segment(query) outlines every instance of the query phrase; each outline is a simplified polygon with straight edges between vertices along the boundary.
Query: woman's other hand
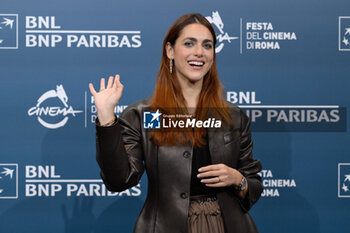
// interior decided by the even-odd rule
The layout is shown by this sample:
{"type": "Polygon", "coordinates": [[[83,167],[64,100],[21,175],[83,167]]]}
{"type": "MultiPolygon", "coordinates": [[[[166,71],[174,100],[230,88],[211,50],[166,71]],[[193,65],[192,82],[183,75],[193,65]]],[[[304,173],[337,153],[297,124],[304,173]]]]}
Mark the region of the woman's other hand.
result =
{"type": "Polygon", "coordinates": [[[99,120],[101,125],[106,124],[111,121],[115,118],[114,111],[115,106],[117,105],[122,95],[123,87],[124,87],[120,82],[120,75],[114,76],[116,77],[110,76],[106,87],[105,83],[105,79],[103,77],[100,81],[100,89],[97,93],[92,83],[89,83],[89,88],[92,95],[94,96],[95,104],[97,111],[99,120]]]}
{"type": "MultiPolygon", "coordinates": [[[[224,164],[213,164],[215,165],[211,165],[203,167],[202,167],[198,170],[199,174],[198,173],[197,177],[200,178],[202,183],[209,187],[219,187],[236,186],[234,187],[240,186],[241,182],[242,182],[243,176],[239,171],[224,164]]],[[[240,191],[237,191],[237,195],[243,199],[246,195],[248,188],[248,183],[244,190],[240,191]]]]}

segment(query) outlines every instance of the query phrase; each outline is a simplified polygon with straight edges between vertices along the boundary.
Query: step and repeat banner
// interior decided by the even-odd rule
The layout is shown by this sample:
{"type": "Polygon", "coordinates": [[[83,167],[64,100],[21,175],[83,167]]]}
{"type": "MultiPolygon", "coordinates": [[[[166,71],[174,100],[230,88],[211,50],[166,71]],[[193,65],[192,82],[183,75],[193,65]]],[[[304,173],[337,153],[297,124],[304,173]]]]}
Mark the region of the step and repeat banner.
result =
{"type": "Polygon", "coordinates": [[[125,87],[123,96],[115,111],[118,116],[129,104],[152,95],[160,62],[163,37],[174,20],[185,13],[198,12],[207,17],[217,32],[216,56],[220,79],[225,87],[225,96],[227,100],[240,106],[250,117],[252,124],[255,157],[261,160],[263,167],[261,174],[265,189],[260,200],[250,211],[261,233],[330,232],[349,232],[350,188],[350,154],[347,110],[350,106],[350,2],[345,0],[329,1],[222,1],[197,0],[172,2],[156,0],[102,1],[23,1],[2,0],[0,11],[0,99],[1,103],[0,180],[0,232],[8,233],[41,232],[60,233],[115,232],[130,233],[147,194],[147,178],[145,174],[137,186],[118,193],[109,192],[103,184],[95,158],[95,130],[96,108],[88,87],[89,81],[98,87],[100,78],[119,74],[125,87]]]}

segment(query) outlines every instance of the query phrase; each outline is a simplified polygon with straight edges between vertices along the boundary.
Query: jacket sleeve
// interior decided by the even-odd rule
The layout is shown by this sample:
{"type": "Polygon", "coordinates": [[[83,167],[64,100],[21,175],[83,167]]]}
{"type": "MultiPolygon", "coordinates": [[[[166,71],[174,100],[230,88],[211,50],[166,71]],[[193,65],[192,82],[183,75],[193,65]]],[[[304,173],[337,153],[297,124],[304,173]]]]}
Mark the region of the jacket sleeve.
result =
{"type": "Polygon", "coordinates": [[[253,158],[252,153],[253,147],[253,143],[251,137],[250,125],[250,121],[246,114],[241,110],[241,130],[240,153],[240,157],[239,161],[238,170],[247,180],[248,186],[248,191],[246,196],[244,199],[240,199],[240,204],[243,210],[246,212],[253,206],[253,204],[257,202],[263,190],[263,186],[261,182],[261,177],[258,173],[262,168],[261,164],[259,160],[253,158]]]}
{"type": "Polygon", "coordinates": [[[123,113],[112,126],[104,127],[99,126],[97,118],[96,123],[96,158],[100,168],[100,175],[109,191],[118,192],[123,191],[136,185],[137,185],[144,171],[142,141],[142,136],[140,126],[140,120],[136,111],[125,109],[123,113]]]}

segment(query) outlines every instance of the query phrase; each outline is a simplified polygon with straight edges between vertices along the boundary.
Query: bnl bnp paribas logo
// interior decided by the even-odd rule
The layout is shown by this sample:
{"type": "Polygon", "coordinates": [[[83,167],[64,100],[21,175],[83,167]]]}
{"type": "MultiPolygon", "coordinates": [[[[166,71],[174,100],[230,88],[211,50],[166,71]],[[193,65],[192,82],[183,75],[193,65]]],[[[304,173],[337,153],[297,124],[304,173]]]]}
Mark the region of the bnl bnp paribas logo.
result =
{"type": "Polygon", "coordinates": [[[53,48],[57,47],[78,48],[140,48],[142,44],[141,37],[141,30],[76,30],[64,29],[58,23],[55,16],[25,16],[25,45],[32,48],[39,47],[46,47],[53,48]]]}
{"type": "Polygon", "coordinates": [[[231,43],[232,40],[236,40],[240,38],[238,37],[232,37],[228,34],[229,33],[224,31],[224,24],[220,15],[218,11],[213,11],[211,16],[207,16],[206,18],[212,25],[216,31],[217,37],[217,44],[215,50],[216,53],[220,53],[226,43],[231,43]]]}
{"type": "Polygon", "coordinates": [[[338,197],[341,198],[350,198],[350,163],[339,163],[338,166],[338,197]]]}
{"type": "Polygon", "coordinates": [[[77,113],[84,112],[81,110],[74,110],[72,106],[68,105],[68,97],[62,85],[57,85],[55,90],[50,90],[46,92],[39,97],[35,106],[31,107],[28,111],[28,116],[36,116],[39,123],[45,127],[51,129],[56,129],[64,126],[68,121],[70,116],[75,117],[77,113]]]}
{"type": "Polygon", "coordinates": [[[0,49],[18,49],[18,15],[16,14],[0,14],[0,49]]]}
{"type": "Polygon", "coordinates": [[[161,117],[162,113],[159,112],[159,110],[155,111],[144,111],[143,116],[143,123],[144,129],[160,129],[161,127],[161,117]]]}
{"type": "Polygon", "coordinates": [[[0,164],[0,199],[14,199],[18,198],[18,164],[0,164]]]}
{"type": "Polygon", "coordinates": [[[350,16],[340,16],[338,20],[338,26],[339,30],[338,41],[338,47],[339,51],[350,51],[350,16]]]}

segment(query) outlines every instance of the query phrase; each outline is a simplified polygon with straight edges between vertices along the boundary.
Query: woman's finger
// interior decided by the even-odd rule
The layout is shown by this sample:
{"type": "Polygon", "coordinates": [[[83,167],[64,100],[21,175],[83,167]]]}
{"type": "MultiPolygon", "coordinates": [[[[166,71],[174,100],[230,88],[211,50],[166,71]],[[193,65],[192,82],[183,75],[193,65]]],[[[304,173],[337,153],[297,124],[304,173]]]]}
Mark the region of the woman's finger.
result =
{"type": "Polygon", "coordinates": [[[220,177],[212,177],[214,178],[206,179],[201,179],[201,182],[207,184],[212,184],[222,182],[219,178],[220,177]]]}
{"type": "Polygon", "coordinates": [[[115,77],[113,87],[117,87],[121,85],[120,80],[120,76],[117,74],[115,77]]]}
{"type": "Polygon", "coordinates": [[[219,182],[219,183],[205,184],[207,187],[224,187],[227,185],[223,182],[219,182]]]}
{"type": "Polygon", "coordinates": [[[105,79],[103,78],[101,78],[100,83],[100,91],[104,90],[105,88],[105,79]]]}
{"type": "Polygon", "coordinates": [[[212,177],[222,175],[223,171],[219,170],[214,170],[216,171],[211,171],[199,173],[197,176],[199,178],[208,177],[212,177]]]}
{"type": "Polygon", "coordinates": [[[96,92],[92,83],[89,83],[89,88],[92,95],[95,96],[96,92]]]}
{"type": "Polygon", "coordinates": [[[113,76],[110,76],[108,80],[107,89],[112,87],[114,78],[113,76]]]}
{"type": "Polygon", "coordinates": [[[213,164],[215,165],[210,165],[203,167],[202,167],[197,170],[200,172],[204,172],[214,170],[218,170],[222,168],[223,168],[222,164],[213,164]]]}

